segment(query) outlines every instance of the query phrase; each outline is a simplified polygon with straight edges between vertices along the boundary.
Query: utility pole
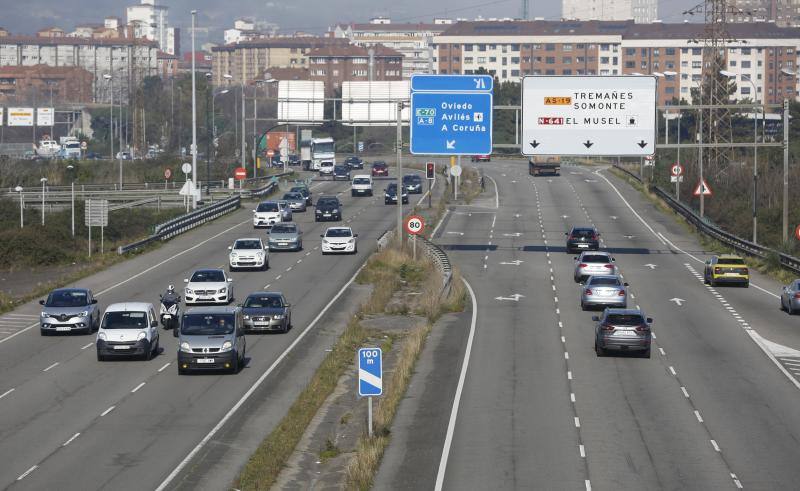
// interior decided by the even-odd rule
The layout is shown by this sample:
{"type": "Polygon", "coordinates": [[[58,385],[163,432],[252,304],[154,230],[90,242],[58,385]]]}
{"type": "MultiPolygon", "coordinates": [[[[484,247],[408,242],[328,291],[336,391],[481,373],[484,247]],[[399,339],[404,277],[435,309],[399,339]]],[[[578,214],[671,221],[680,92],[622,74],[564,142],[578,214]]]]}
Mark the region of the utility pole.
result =
{"type": "MultiPolygon", "coordinates": [[[[192,82],[192,145],[191,149],[192,159],[192,180],[195,187],[197,183],[197,126],[196,103],[196,75],[195,64],[196,60],[195,45],[196,10],[191,10],[192,22],[191,26],[192,30],[191,36],[192,48],[192,63],[191,61],[192,74],[191,78],[192,82]]],[[[197,209],[197,194],[192,192],[192,208],[197,209]]]]}
{"type": "Polygon", "coordinates": [[[402,198],[403,192],[402,183],[403,179],[402,154],[402,111],[404,106],[403,102],[397,102],[397,134],[396,132],[397,147],[396,155],[397,161],[397,188],[396,192],[397,200],[397,232],[401,247],[403,242],[403,207],[402,198]]]}
{"type": "Polygon", "coordinates": [[[789,198],[788,194],[789,176],[789,103],[787,99],[784,99],[783,104],[783,191],[782,202],[783,231],[782,238],[784,243],[788,243],[788,233],[789,229],[788,218],[788,202],[789,198]]]}

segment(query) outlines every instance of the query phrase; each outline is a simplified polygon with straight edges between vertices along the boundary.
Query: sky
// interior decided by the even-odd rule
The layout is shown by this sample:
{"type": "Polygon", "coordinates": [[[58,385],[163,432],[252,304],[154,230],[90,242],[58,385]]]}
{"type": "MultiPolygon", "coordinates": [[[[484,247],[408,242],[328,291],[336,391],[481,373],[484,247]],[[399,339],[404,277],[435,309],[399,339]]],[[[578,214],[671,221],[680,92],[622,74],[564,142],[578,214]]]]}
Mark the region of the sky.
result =
{"type": "MultiPolygon", "coordinates": [[[[337,22],[362,22],[379,15],[390,17],[395,22],[431,21],[433,17],[467,18],[471,19],[480,15],[484,17],[519,17],[521,0],[412,0],[156,0],[170,8],[168,21],[171,26],[186,28],[191,23],[189,11],[198,9],[198,26],[210,28],[213,33],[211,41],[221,42],[222,29],[231,27],[235,18],[248,17],[275,23],[288,33],[300,30],[321,33],[337,22]]],[[[136,3],[140,0],[67,0],[65,5],[62,0],[1,0],[5,4],[0,11],[0,25],[15,34],[32,34],[43,28],[57,26],[69,31],[77,24],[100,23],[107,16],[125,17],[125,7],[136,3]]],[[[666,22],[683,22],[682,11],[695,5],[700,0],[659,0],[659,17],[666,22]]],[[[553,20],[560,18],[561,0],[529,0],[531,15],[553,20]]]]}

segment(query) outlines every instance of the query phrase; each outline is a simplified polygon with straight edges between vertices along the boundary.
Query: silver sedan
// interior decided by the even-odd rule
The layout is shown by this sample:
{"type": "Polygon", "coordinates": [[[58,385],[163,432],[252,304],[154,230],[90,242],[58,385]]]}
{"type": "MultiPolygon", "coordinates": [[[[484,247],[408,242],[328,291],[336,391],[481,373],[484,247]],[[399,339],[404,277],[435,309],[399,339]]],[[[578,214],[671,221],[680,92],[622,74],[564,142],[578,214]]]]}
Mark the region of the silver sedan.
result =
{"type": "Polygon", "coordinates": [[[283,195],[283,200],[288,202],[289,206],[292,211],[305,212],[307,208],[306,199],[301,193],[297,192],[289,192],[283,195]]]}
{"type": "Polygon", "coordinates": [[[585,251],[578,256],[574,257],[575,262],[574,275],[575,283],[585,281],[589,276],[596,275],[613,275],[617,274],[617,269],[614,263],[614,259],[608,252],[585,251]]]}
{"type": "Polygon", "coordinates": [[[582,287],[580,301],[582,310],[587,310],[591,308],[598,308],[609,307],[626,308],[628,294],[627,289],[628,283],[622,282],[618,275],[598,275],[589,277],[582,287]]]}
{"type": "Polygon", "coordinates": [[[800,311],[800,280],[795,280],[790,284],[783,287],[780,298],[781,300],[781,309],[792,315],[800,311]]]}

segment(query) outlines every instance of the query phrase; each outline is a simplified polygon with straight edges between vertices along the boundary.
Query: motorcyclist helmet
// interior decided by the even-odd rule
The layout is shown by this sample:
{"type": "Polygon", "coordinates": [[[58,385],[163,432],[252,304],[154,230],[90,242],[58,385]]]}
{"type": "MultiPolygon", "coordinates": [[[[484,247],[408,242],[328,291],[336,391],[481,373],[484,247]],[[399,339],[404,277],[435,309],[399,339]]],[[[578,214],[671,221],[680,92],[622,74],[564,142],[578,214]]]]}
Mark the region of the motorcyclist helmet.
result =
{"type": "Polygon", "coordinates": [[[170,284],[167,289],[167,292],[171,294],[174,293],[174,285],[170,284]]]}

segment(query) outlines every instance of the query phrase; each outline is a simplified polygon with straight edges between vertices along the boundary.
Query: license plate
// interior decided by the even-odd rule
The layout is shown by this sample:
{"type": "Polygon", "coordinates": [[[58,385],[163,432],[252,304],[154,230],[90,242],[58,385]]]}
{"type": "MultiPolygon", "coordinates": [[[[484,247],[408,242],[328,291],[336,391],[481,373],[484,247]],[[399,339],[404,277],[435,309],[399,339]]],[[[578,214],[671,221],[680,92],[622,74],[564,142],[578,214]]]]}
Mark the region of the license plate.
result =
{"type": "Polygon", "coordinates": [[[288,246],[288,242],[279,242],[279,245],[282,246],[288,246]]]}
{"type": "Polygon", "coordinates": [[[623,330],[621,331],[617,331],[616,335],[617,334],[624,337],[634,337],[636,336],[636,332],[635,331],[627,330],[623,330]]]}
{"type": "Polygon", "coordinates": [[[165,319],[171,319],[172,316],[169,314],[164,314],[163,317],[165,319]]]}
{"type": "Polygon", "coordinates": [[[126,350],[130,349],[130,346],[126,345],[118,345],[113,347],[114,350],[126,350]]]}
{"type": "Polygon", "coordinates": [[[331,216],[331,214],[329,213],[323,213],[323,216],[331,216]]]}
{"type": "Polygon", "coordinates": [[[200,358],[196,360],[198,364],[212,364],[214,363],[214,359],[212,358],[200,358]]]}
{"type": "Polygon", "coordinates": [[[578,244],[577,248],[587,248],[590,246],[587,244],[578,244]]]}
{"type": "Polygon", "coordinates": [[[71,331],[71,327],[67,326],[57,326],[56,329],[56,331],[71,331]]]}

